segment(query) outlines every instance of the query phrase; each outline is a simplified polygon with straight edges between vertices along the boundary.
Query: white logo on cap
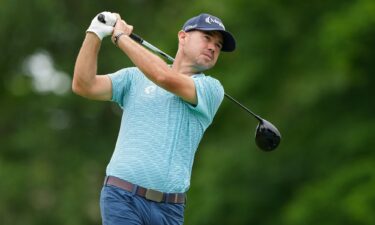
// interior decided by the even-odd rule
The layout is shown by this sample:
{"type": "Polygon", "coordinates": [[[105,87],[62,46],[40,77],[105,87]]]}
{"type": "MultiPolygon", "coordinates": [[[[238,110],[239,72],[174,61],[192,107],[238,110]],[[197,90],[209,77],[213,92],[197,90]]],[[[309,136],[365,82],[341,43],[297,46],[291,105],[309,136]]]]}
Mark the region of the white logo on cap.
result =
{"type": "Polygon", "coordinates": [[[205,22],[209,24],[214,23],[218,24],[220,26],[225,30],[225,28],[222,22],[217,19],[211,18],[213,17],[208,16],[205,20],[205,22]]]}
{"type": "Polygon", "coordinates": [[[197,27],[197,24],[193,25],[190,25],[185,27],[185,30],[188,30],[193,29],[197,27]]]}

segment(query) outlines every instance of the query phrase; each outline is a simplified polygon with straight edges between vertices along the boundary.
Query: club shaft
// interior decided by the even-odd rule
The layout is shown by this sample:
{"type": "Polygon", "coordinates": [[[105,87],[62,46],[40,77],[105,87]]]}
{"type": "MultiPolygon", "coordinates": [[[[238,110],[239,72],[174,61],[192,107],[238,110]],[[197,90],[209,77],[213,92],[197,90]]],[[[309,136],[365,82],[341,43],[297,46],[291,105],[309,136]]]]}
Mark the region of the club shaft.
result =
{"type": "Polygon", "coordinates": [[[242,104],[237,100],[231,96],[225,93],[224,92],[225,97],[226,97],[230,100],[238,105],[247,112],[252,115],[261,122],[263,119],[259,116],[253,112],[248,108],[242,104]]]}
{"type": "MultiPolygon", "coordinates": [[[[239,106],[259,121],[259,123],[256,129],[256,142],[259,148],[266,151],[270,151],[274,149],[278,146],[280,142],[281,136],[277,128],[267,121],[262,119],[262,118],[254,113],[234,98],[228,94],[224,93],[225,97],[233,102],[239,106]]],[[[149,43],[139,36],[131,32],[130,38],[157,54],[170,61],[170,62],[174,62],[175,59],[149,43]]],[[[102,23],[106,24],[105,17],[103,14],[99,14],[97,19],[102,23]]]]}

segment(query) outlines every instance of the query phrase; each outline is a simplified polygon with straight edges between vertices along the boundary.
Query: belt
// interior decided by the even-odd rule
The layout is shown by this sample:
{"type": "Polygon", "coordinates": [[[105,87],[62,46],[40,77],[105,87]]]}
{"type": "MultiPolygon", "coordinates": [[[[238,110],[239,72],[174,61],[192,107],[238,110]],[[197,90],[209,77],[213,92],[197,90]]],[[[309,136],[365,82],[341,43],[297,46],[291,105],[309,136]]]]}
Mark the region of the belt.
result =
{"type": "Polygon", "coordinates": [[[110,176],[106,176],[104,181],[104,185],[111,185],[136,194],[148,200],[150,200],[156,202],[174,203],[181,204],[185,203],[186,199],[186,197],[185,193],[165,193],[158,191],[142,187],[116,177],[110,176]]]}

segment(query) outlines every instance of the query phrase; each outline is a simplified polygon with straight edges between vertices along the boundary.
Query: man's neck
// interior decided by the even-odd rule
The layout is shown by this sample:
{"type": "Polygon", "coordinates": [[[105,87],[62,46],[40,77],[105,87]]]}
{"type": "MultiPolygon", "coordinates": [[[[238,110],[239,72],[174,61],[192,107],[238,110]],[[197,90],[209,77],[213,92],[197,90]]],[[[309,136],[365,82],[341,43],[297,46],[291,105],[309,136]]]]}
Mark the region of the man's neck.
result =
{"type": "Polygon", "coordinates": [[[192,63],[186,60],[183,60],[183,58],[178,56],[178,53],[176,57],[176,58],[172,65],[172,70],[176,71],[177,73],[189,76],[196,74],[203,72],[192,63]]]}

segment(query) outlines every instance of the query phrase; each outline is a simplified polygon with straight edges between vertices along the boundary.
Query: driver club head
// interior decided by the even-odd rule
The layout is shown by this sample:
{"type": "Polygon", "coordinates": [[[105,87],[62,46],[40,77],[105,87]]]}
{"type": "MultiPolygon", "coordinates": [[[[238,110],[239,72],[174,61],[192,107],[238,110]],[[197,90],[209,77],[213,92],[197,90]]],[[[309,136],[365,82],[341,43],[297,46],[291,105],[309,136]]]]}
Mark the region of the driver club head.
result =
{"type": "Polygon", "coordinates": [[[279,144],[281,140],[281,135],[277,128],[274,125],[267,121],[263,119],[261,119],[256,129],[256,132],[255,137],[257,146],[262,150],[267,151],[271,151],[275,149],[279,144]]]}

